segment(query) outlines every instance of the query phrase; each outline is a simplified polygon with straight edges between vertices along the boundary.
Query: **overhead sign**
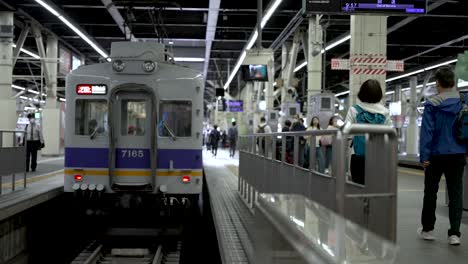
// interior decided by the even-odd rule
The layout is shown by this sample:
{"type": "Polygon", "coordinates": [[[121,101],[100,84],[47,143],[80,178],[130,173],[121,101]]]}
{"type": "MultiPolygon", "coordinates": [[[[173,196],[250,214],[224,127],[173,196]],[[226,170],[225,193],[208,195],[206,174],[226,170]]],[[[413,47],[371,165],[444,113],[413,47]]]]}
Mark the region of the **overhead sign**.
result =
{"type": "Polygon", "coordinates": [[[243,101],[241,100],[228,100],[227,103],[227,107],[229,112],[243,112],[243,101]]]}
{"type": "Polygon", "coordinates": [[[356,56],[352,56],[351,59],[331,59],[331,69],[336,70],[351,70],[353,74],[381,75],[385,74],[389,71],[398,72],[404,72],[404,62],[400,60],[388,60],[382,55],[373,55],[365,54],[367,55],[356,56]]]}
{"type": "Polygon", "coordinates": [[[305,0],[305,11],[310,14],[341,14],[345,15],[362,13],[371,14],[394,14],[417,15],[424,15],[427,11],[427,0],[305,0]]]}
{"type": "Polygon", "coordinates": [[[81,84],[77,85],[76,91],[78,95],[105,95],[107,92],[107,86],[104,84],[81,84]]]}

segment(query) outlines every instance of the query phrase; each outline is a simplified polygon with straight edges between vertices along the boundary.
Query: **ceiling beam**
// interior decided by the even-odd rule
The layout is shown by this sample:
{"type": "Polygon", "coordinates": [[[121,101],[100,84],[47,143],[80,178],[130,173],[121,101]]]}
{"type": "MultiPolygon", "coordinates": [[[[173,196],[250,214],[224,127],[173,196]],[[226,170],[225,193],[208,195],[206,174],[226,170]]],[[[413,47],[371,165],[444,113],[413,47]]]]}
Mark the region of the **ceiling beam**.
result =
{"type": "Polygon", "coordinates": [[[101,0],[104,6],[112,17],[117,25],[125,36],[126,40],[136,41],[136,39],[132,33],[130,29],[126,24],[125,21],[117,8],[112,0],[101,0]]]}
{"type": "Polygon", "coordinates": [[[206,30],[206,35],[205,39],[206,43],[205,50],[205,62],[204,64],[203,75],[206,80],[207,74],[207,70],[208,70],[211,52],[212,43],[215,38],[216,31],[219,12],[220,0],[210,0],[209,5],[209,9],[206,30]]]}

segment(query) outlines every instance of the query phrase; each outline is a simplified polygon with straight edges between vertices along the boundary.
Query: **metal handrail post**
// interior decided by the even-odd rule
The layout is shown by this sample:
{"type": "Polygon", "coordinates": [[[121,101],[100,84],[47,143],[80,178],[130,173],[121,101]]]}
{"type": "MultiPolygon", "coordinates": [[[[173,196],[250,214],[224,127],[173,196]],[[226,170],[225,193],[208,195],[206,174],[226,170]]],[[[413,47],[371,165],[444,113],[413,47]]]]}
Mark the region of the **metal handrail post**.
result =
{"type": "Polygon", "coordinates": [[[347,136],[341,131],[339,131],[333,143],[333,152],[332,167],[333,169],[332,174],[335,175],[335,184],[336,206],[336,212],[344,217],[345,209],[345,200],[346,196],[345,192],[346,182],[346,144],[347,136]]]}

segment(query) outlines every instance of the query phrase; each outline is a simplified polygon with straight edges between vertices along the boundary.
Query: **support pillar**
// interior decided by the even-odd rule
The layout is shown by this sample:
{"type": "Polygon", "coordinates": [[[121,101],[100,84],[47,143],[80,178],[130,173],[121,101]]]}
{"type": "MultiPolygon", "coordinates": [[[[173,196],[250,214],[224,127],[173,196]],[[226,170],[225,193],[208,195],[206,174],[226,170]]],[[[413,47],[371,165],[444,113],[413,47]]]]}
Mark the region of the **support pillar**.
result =
{"type": "Polygon", "coordinates": [[[312,120],[312,100],[311,96],[316,95],[321,93],[322,81],[322,55],[321,51],[323,48],[323,30],[320,24],[320,20],[318,16],[309,18],[308,40],[307,67],[307,75],[308,79],[307,88],[307,98],[308,102],[307,115],[307,119],[308,121],[312,120]]]}
{"type": "MultiPolygon", "coordinates": [[[[387,50],[386,52],[387,44],[387,17],[383,16],[365,16],[351,15],[351,34],[350,61],[355,57],[371,56],[372,57],[382,57],[386,58],[387,50]]],[[[353,62],[351,62],[350,81],[350,97],[349,104],[354,105],[357,101],[357,95],[362,84],[369,79],[375,79],[380,82],[384,95],[386,88],[385,82],[386,78],[386,74],[375,75],[358,73],[353,72],[353,62]]]]}
{"type": "Polygon", "coordinates": [[[407,128],[406,145],[406,149],[407,155],[417,155],[419,152],[419,129],[417,120],[418,116],[417,108],[418,104],[417,99],[418,98],[417,93],[417,77],[410,77],[410,108],[409,123],[407,128]]]}
{"type": "MultiPolygon", "coordinates": [[[[12,69],[13,50],[12,46],[13,42],[13,12],[0,12],[0,26],[3,28],[2,31],[11,31],[11,34],[0,37],[0,112],[2,116],[0,119],[0,129],[9,130],[15,130],[16,128],[17,117],[16,110],[16,99],[12,98],[12,69]]],[[[10,134],[5,134],[2,139],[3,147],[12,146],[13,140],[13,136],[10,134]]]]}
{"type": "Polygon", "coordinates": [[[56,37],[48,35],[47,42],[46,52],[48,60],[43,62],[43,65],[49,70],[45,73],[48,75],[46,86],[46,104],[42,112],[42,127],[45,144],[45,148],[42,149],[42,155],[49,156],[56,156],[63,153],[63,147],[61,143],[61,138],[60,133],[61,129],[61,112],[58,107],[57,96],[57,73],[58,65],[56,58],[58,58],[58,41],[56,37]]]}

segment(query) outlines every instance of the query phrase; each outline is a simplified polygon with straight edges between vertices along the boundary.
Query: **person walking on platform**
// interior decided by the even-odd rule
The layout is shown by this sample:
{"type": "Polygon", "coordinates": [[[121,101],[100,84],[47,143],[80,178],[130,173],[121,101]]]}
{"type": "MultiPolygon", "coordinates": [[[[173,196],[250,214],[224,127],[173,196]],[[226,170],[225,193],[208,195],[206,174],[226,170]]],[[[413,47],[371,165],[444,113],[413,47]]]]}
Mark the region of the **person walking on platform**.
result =
{"type": "Polygon", "coordinates": [[[238,131],[236,126],[236,122],[232,122],[232,128],[231,126],[228,130],[228,134],[230,150],[230,157],[234,157],[235,155],[236,148],[238,135],[238,131]]]}
{"type": "MultiPolygon", "coordinates": [[[[382,103],[383,93],[380,84],[377,80],[370,79],[364,82],[361,86],[358,95],[359,102],[350,108],[347,114],[345,122],[347,123],[364,124],[375,124],[391,126],[391,121],[389,111],[382,103]]],[[[359,136],[354,136],[352,142],[354,153],[351,157],[351,173],[352,181],[365,186],[365,145],[366,141],[365,136],[361,135],[359,136]]]]}
{"type": "Polygon", "coordinates": [[[218,156],[217,155],[218,146],[220,138],[220,133],[217,128],[219,128],[215,124],[210,134],[210,136],[211,150],[214,157],[218,156]]]}
{"type": "Polygon", "coordinates": [[[422,124],[420,134],[420,161],[425,171],[424,192],[423,206],[422,210],[421,221],[422,227],[418,229],[418,233],[423,240],[435,240],[433,233],[436,217],[435,212],[439,183],[443,173],[445,176],[449,200],[449,212],[450,228],[448,231],[448,243],[451,245],[460,245],[460,227],[463,208],[462,204],[463,188],[463,176],[465,164],[465,155],[467,146],[457,141],[456,133],[458,117],[463,105],[460,95],[455,89],[455,76],[453,71],[448,67],[441,67],[435,74],[437,94],[426,101],[422,120],[422,124]]]}
{"type": "Polygon", "coordinates": [[[30,167],[33,172],[36,171],[37,165],[37,154],[38,150],[39,150],[45,146],[41,130],[39,126],[35,121],[34,114],[31,113],[27,115],[30,123],[26,125],[25,132],[25,136],[24,140],[26,144],[27,155],[26,160],[26,171],[29,172],[30,167]]]}

